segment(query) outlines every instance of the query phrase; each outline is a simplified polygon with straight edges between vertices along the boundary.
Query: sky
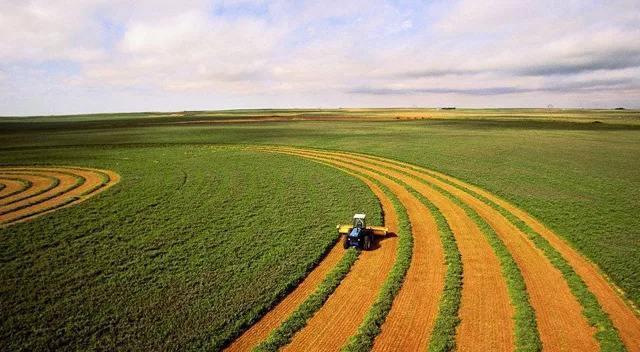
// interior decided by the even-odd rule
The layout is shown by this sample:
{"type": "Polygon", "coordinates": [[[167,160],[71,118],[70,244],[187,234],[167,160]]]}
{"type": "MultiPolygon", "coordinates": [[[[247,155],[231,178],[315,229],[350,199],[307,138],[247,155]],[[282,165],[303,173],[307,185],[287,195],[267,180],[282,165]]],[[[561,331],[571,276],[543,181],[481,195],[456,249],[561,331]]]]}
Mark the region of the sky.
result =
{"type": "Polygon", "coordinates": [[[640,107],[640,1],[601,0],[529,1],[422,1],[342,0],[338,1],[176,0],[0,0],[0,115],[65,114],[99,112],[201,110],[238,108],[435,107],[574,107],[585,108],[640,107]]]}

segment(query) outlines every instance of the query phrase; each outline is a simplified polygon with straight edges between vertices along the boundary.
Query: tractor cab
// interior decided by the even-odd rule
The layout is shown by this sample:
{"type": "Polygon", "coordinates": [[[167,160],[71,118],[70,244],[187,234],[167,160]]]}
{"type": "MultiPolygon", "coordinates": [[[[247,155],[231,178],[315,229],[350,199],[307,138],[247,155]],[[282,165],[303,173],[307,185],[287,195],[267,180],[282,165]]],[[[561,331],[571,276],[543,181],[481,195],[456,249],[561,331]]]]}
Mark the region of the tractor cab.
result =
{"type": "Polygon", "coordinates": [[[355,214],[353,218],[353,228],[358,228],[362,229],[366,228],[366,220],[365,222],[366,215],[364,214],[355,214]]]}

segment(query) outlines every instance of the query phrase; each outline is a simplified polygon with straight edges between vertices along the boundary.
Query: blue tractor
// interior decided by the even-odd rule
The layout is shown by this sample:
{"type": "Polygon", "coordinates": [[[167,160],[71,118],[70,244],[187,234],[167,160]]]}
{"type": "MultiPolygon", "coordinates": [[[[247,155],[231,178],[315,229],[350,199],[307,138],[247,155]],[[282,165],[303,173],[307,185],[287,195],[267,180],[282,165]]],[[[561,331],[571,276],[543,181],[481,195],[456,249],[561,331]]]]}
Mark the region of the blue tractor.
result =
{"type": "Polygon", "coordinates": [[[345,249],[352,247],[354,247],[365,250],[369,250],[373,248],[374,236],[386,236],[388,231],[387,227],[373,226],[366,226],[366,214],[355,214],[353,218],[353,225],[337,225],[338,233],[344,237],[343,241],[343,245],[345,249]]]}

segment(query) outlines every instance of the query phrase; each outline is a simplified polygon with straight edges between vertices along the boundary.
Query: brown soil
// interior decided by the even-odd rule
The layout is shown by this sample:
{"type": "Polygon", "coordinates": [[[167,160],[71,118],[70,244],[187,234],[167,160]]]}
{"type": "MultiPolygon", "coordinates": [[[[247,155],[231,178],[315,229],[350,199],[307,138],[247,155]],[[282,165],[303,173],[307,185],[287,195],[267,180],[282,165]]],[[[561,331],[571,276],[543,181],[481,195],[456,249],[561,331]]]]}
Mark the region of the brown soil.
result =
{"type": "MultiPolygon", "coordinates": [[[[43,193],[27,197],[14,203],[0,207],[0,212],[8,212],[0,216],[0,224],[5,225],[25,221],[63,207],[78,203],[108,188],[119,181],[119,176],[115,172],[94,169],[57,167],[41,167],[23,168],[14,167],[0,169],[0,174],[7,175],[17,175],[22,174],[21,178],[33,180],[34,186],[22,193],[34,194],[43,189],[41,184],[45,179],[51,182],[51,176],[56,178],[61,182],[57,186],[43,193]],[[105,174],[110,178],[105,186],[96,189],[97,186],[103,184],[105,174]],[[84,183],[80,185],[77,178],[68,173],[84,178],[84,183]]],[[[26,194],[15,194],[21,198],[26,194]]]]}

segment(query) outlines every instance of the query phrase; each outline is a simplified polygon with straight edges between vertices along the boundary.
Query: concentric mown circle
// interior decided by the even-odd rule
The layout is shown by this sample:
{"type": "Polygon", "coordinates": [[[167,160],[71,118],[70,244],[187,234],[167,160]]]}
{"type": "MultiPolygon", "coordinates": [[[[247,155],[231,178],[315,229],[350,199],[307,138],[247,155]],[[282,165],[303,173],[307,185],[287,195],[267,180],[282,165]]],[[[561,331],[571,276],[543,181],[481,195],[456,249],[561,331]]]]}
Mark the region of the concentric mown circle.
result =
{"type": "Polygon", "coordinates": [[[2,166],[0,170],[0,226],[6,226],[18,222],[25,221],[61,208],[81,202],[117,183],[120,179],[119,175],[111,171],[104,170],[74,167],[42,166],[2,166]]]}

